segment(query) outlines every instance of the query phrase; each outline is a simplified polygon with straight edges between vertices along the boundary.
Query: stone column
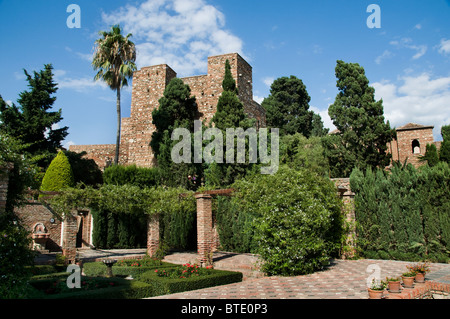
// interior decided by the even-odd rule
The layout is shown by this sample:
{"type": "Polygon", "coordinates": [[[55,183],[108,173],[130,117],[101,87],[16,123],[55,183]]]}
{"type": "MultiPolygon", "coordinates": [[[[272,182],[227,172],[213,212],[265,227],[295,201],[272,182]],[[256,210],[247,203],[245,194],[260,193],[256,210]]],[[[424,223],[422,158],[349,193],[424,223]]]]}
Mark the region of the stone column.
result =
{"type": "Polygon", "coordinates": [[[199,194],[195,196],[197,200],[197,242],[198,258],[201,266],[209,265],[212,263],[213,243],[214,245],[213,231],[212,208],[212,196],[205,194],[199,194]]]}
{"type": "Polygon", "coordinates": [[[66,256],[66,262],[72,264],[75,262],[76,254],[76,243],[78,227],[77,226],[77,211],[73,211],[64,215],[64,219],[63,242],[62,251],[63,249],[63,255],[66,256]]]}
{"type": "Polygon", "coordinates": [[[152,215],[148,216],[147,221],[147,252],[150,257],[154,256],[159,247],[160,236],[159,229],[159,214],[154,214],[156,215],[152,215]]]}

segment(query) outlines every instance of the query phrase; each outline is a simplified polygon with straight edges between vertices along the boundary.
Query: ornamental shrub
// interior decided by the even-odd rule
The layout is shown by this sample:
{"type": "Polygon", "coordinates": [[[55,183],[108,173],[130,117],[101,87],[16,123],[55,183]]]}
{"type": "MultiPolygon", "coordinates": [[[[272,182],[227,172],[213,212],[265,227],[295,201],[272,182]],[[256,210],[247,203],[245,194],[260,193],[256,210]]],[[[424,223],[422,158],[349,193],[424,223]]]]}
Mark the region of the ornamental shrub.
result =
{"type": "Polygon", "coordinates": [[[321,269],[328,264],[330,258],[337,255],[343,238],[341,208],[342,204],[334,184],[329,180],[307,170],[295,170],[283,165],[276,174],[255,176],[250,179],[238,181],[232,188],[238,189],[233,199],[241,203],[241,211],[246,211],[256,217],[252,225],[255,234],[254,239],[257,244],[257,251],[261,256],[263,260],[262,270],[269,275],[298,275],[310,273],[321,269]]]}
{"type": "Polygon", "coordinates": [[[60,151],[50,164],[44,176],[41,186],[41,191],[59,191],[65,188],[74,186],[74,178],[71,166],[68,159],[62,151],[60,151]]]}

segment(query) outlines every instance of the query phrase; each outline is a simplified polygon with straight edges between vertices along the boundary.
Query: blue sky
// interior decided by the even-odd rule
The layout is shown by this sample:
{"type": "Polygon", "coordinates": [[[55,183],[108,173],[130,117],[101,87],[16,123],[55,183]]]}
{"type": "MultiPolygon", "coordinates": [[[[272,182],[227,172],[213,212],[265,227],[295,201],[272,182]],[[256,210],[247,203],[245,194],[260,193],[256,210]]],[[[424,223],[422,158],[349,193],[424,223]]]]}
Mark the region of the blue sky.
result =
{"type": "MultiPolygon", "coordinates": [[[[333,103],[337,93],[335,71],[336,59],[357,63],[364,67],[370,83],[376,90],[376,98],[384,101],[385,116],[394,128],[410,122],[435,126],[434,133],[436,140],[441,140],[440,127],[450,123],[450,0],[369,0],[317,0],[313,1],[285,0],[150,0],[146,1],[24,0],[2,0],[0,4],[0,34],[2,41],[0,56],[2,75],[0,79],[0,94],[9,103],[16,102],[19,93],[27,89],[23,68],[30,72],[43,69],[44,64],[50,63],[54,66],[55,79],[59,87],[55,109],[61,108],[64,119],[59,125],[69,127],[69,135],[63,144],[114,144],[116,130],[115,93],[101,83],[92,81],[95,73],[90,64],[94,43],[100,30],[108,30],[111,24],[120,23],[127,32],[131,32],[138,51],[138,67],[163,63],[169,64],[181,77],[206,74],[206,58],[211,55],[238,52],[253,66],[254,99],[260,101],[269,95],[270,85],[277,77],[294,75],[303,80],[311,97],[310,107],[321,115],[327,127],[334,128],[327,114],[328,106],[333,103]],[[378,4],[381,10],[381,28],[369,28],[366,22],[371,13],[365,11],[370,4],[378,4]],[[71,13],[65,10],[72,3],[80,5],[81,28],[68,28],[66,21],[71,13]]],[[[122,95],[122,116],[126,117],[130,115],[131,88],[126,88],[122,95]]]]}

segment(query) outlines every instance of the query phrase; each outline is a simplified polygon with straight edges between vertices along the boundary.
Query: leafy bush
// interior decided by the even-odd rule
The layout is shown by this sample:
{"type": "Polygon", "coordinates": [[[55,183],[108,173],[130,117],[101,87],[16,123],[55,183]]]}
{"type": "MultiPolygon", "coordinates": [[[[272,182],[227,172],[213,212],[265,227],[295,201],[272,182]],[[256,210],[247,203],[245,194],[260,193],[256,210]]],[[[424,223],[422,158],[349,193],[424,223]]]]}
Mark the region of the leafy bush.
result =
{"type": "Polygon", "coordinates": [[[334,185],[331,181],[306,170],[294,170],[283,165],[275,175],[254,176],[251,180],[243,180],[238,182],[232,187],[238,190],[233,199],[239,203],[242,211],[246,211],[256,217],[253,225],[258,252],[264,261],[261,269],[270,275],[296,275],[309,273],[322,268],[326,265],[331,257],[337,255],[342,241],[342,228],[341,203],[334,185]]]}
{"type": "Polygon", "coordinates": [[[395,165],[389,173],[379,170],[373,171],[369,169],[364,173],[358,169],[354,170],[350,178],[351,188],[355,193],[355,213],[357,222],[358,248],[363,256],[367,258],[392,259],[412,261],[427,259],[442,262],[448,262],[450,253],[450,202],[448,194],[450,193],[450,170],[447,163],[440,163],[432,167],[426,165],[416,169],[411,165],[404,167],[395,165]]]}
{"type": "Polygon", "coordinates": [[[68,159],[61,150],[50,164],[46,172],[42,181],[41,188],[42,191],[59,191],[67,187],[74,187],[74,178],[71,166],[68,159]]]}
{"type": "Polygon", "coordinates": [[[118,165],[114,165],[105,169],[103,177],[105,184],[115,185],[119,186],[126,185],[131,185],[141,187],[151,187],[156,186],[160,184],[160,173],[158,168],[141,168],[134,165],[126,166],[118,165]]]}

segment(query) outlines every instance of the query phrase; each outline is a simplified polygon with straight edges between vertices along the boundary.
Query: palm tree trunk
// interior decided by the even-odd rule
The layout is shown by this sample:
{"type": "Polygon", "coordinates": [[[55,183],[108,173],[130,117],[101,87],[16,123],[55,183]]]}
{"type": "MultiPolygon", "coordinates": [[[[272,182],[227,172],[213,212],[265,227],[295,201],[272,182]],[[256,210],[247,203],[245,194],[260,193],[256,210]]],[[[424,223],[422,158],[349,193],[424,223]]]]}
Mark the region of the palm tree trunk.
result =
{"type": "Polygon", "coordinates": [[[117,129],[116,144],[115,155],[115,159],[114,161],[115,165],[118,165],[119,161],[119,150],[120,146],[121,128],[121,114],[120,95],[120,87],[118,87],[117,90],[117,129]]]}

